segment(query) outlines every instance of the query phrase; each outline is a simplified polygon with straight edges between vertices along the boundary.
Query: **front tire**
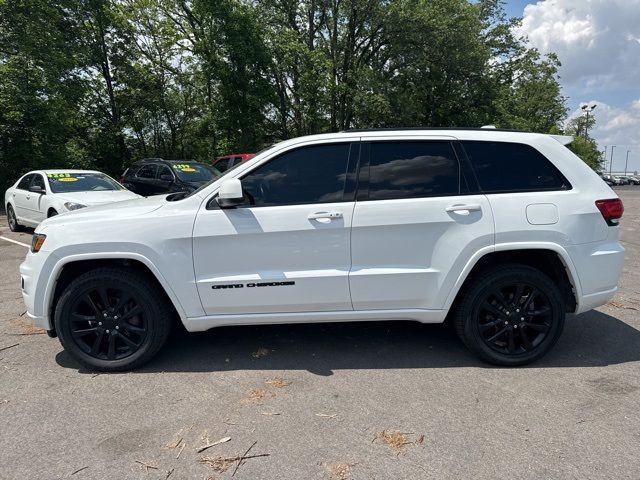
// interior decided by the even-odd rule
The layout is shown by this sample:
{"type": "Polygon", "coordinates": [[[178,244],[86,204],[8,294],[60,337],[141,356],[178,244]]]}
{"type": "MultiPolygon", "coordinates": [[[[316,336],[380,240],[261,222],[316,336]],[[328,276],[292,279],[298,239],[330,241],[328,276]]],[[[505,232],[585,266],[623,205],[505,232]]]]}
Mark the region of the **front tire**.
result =
{"type": "Polygon", "coordinates": [[[15,232],[19,232],[23,230],[23,226],[18,223],[17,218],[15,214],[15,212],[11,204],[10,203],[7,207],[7,219],[10,231],[15,232]]]}
{"type": "Polygon", "coordinates": [[[80,276],[65,289],[56,306],[54,320],[57,334],[64,349],[80,363],[91,370],[108,371],[121,371],[137,368],[151,359],[161,348],[169,335],[174,313],[163,291],[145,275],[131,269],[105,267],[90,271],[80,276]]]}
{"type": "Polygon", "coordinates": [[[49,218],[58,215],[58,213],[55,209],[51,209],[48,211],[47,218],[49,218]]]}
{"type": "Polygon", "coordinates": [[[496,267],[471,280],[462,293],[455,310],[454,321],[457,333],[465,345],[475,354],[484,361],[501,366],[516,366],[528,364],[542,357],[555,345],[563,329],[565,317],[565,306],[560,288],[545,274],[531,267],[513,264],[496,267]]]}

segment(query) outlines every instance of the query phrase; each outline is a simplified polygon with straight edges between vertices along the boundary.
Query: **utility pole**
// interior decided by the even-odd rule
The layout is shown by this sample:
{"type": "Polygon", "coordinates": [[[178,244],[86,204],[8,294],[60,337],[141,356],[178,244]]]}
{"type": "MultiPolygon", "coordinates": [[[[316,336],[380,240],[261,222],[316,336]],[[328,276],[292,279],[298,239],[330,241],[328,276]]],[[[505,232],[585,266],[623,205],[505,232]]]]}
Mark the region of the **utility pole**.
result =
{"type": "Polygon", "coordinates": [[[627,150],[626,154],[625,169],[625,176],[627,175],[627,171],[628,161],[630,150],[627,150]]]}
{"type": "Polygon", "coordinates": [[[612,174],[612,170],[613,158],[614,150],[616,146],[614,145],[612,145],[611,150],[610,171],[610,177],[612,174]]]}
{"type": "Polygon", "coordinates": [[[587,105],[584,105],[581,107],[582,111],[586,112],[585,135],[585,139],[588,139],[588,135],[589,117],[590,112],[591,112],[598,106],[595,104],[591,106],[587,105]]]}

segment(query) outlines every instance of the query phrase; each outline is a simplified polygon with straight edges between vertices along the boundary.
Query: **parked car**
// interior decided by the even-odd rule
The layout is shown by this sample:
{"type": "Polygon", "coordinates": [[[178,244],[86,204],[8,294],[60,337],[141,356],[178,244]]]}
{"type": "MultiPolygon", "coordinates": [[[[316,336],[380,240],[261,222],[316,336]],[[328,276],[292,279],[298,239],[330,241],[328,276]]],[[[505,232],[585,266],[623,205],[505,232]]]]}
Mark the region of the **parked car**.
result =
{"type": "Polygon", "coordinates": [[[257,154],[251,153],[238,153],[236,154],[230,154],[222,156],[218,158],[211,164],[221,172],[225,172],[230,169],[254,157],[257,154]]]}
{"type": "Polygon", "coordinates": [[[613,186],[614,184],[614,183],[610,175],[605,174],[601,174],[600,176],[605,183],[610,186],[613,186]]]}
{"type": "Polygon", "coordinates": [[[630,179],[630,183],[636,185],[640,185],[640,176],[630,176],[629,179],[630,179]]]}
{"type": "Polygon", "coordinates": [[[565,147],[571,137],[489,130],[422,130],[351,131],[299,138],[282,142],[196,191],[148,198],[46,220],[35,232],[32,247],[20,269],[27,315],[61,342],[71,356],[91,369],[113,371],[135,368],[150,360],[164,344],[173,322],[180,322],[190,331],[202,331],[223,325],[380,320],[412,320],[437,324],[449,317],[463,343],[481,359],[499,365],[524,365],[542,357],[556,343],[562,331],[566,313],[581,313],[606,303],[615,295],[625,252],[618,239],[623,202],[581,159],[565,147]]]}
{"type": "Polygon", "coordinates": [[[106,204],[140,197],[124,187],[106,174],[96,171],[69,169],[71,170],[40,170],[30,172],[23,176],[11,187],[5,193],[5,206],[9,226],[12,231],[20,230],[23,226],[35,227],[43,220],[61,213],[80,209],[85,207],[106,204]]]}
{"type": "Polygon", "coordinates": [[[121,181],[127,188],[143,196],[147,196],[184,191],[189,192],[194,190],[222,174],[215,167],[190,160],[166,160],[157,158],[139,160],[131,165],[123,174],[121,181]]]}

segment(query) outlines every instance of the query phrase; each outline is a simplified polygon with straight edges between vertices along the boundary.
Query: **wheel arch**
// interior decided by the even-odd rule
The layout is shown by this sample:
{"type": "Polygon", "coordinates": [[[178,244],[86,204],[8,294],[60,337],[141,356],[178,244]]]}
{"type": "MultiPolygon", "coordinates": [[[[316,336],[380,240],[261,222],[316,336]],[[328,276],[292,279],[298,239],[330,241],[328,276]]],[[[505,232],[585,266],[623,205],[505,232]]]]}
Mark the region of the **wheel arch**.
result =
{"type": "Polygon", "coordinates": [[[562,289],[566,304],[567,312],[574,312],[578,310],[581,293],[581,288],[576,270],[567,251],[559,245],[550,243],[524,243],[520,244],[507,244],[497,245],[489,251],[484,250],[477,253],[466,265],[456,282],[445,303],[445,308],[450,310],[466,283],[486,269],[496,265],[511,263],[527,265],[537,269],[546,274],[559,285],[562,289]]]}
{"type": "Polygon", "coordinates": [[[48,285],[44,300],[44,311],[49,320],[52,329],[50,333],[56,335],[53,331],[53,312],[62,293],[72,280],[82,274],[94,269],[107,266],[112,266],[135,269],[156,283],[166,295],[176,314],[184,325],[186,313],[177,296],[156,266],[144,256],[134,253],[120,254],[107,254],[97,255],[78,255],[62,259],[55,266],[51,277],[57,279],[48,285]]]}

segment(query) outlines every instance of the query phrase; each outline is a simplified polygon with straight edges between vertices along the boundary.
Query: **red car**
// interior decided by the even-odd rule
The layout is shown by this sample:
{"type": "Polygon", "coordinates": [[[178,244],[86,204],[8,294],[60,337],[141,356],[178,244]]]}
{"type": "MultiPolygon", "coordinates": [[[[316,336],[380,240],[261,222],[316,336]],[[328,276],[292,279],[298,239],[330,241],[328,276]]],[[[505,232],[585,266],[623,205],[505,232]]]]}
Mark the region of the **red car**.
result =
{"type": "Polygon", "coordinates": [[[254,153],[238,153],[234,154],[229,154],[218,158],[211,164],[221,172],[225,172],[230,169],[241,163],[246,161],[252,158],[257,154],[254,153]]]}

